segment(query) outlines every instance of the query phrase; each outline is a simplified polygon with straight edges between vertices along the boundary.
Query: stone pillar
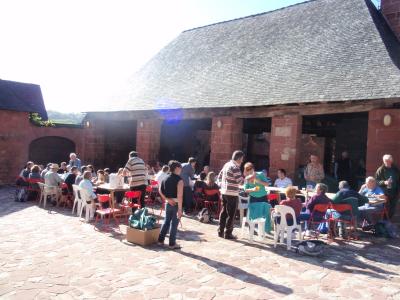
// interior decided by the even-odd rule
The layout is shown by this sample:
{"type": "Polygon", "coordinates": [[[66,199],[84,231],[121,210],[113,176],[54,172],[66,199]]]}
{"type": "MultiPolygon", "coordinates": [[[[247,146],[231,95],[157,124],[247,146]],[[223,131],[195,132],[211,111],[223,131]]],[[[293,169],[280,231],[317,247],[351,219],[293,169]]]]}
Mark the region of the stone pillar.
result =
{"type": "Polygon", "coordinates": [[[136,150],[138,153],[139,157],[143,159],[147,163],[153,160],[158,160],[159,156],[160,146],[160,139],[162,120],[156,119],[152,119],[148,120],[138,120],[137,125],[136,146],[136,150]]]}
{"type": "Polygon", "coordinates": [[[270,149],[270,171],[271,177],[276,177],[277,170],[281,168],[286,170],[288,177],[293,178],[299,164],[300,158],[300,145],[302,133],[302,116],[298,115],[287,115],[283,116],[272,117],[272,119],[270,149]]]}
{"type": "Polygon", "coordinates": [[[377,169],[382,163],[382,156],[385,154],[391,154],[395,161],[396,165],[400,165],[400,109],[377,109],[369,112],[368,125],[367,155],[366,164],[367,176],[372,175],[373,177],[377,169]],[[383,123],[385,118],[386,125],[383,123]]]}
{"type": "Polygon", "coordinates": [[[225,116],[223,117],[214,117],[212,120],[211,145],[210,166],[214,172],[218,172],[222,168],[225,163],[231,159],[232,153],[236,150],[242,150],[243,120],[229,116],[225,116]]]}
{"type": "Polygon", "coordinates": [[[392,30],[399,40],[400,42],[400,0],[381,0],[381,10],[387,21],[392,30]]]}

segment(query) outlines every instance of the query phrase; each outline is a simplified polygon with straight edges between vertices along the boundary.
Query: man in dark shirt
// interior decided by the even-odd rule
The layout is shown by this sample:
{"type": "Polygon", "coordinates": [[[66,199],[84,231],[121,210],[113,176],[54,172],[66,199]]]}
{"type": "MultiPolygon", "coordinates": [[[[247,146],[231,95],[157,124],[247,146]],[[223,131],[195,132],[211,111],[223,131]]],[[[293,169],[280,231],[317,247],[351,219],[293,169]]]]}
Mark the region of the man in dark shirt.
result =
{"type": "Polygon", "coordinates": [[[341,158],[338,159],[335,163],[335,177],[337,181],[345,181],[350,182],[352,169],[351,161],[348,156],[348,152],[344,150],[341,154],[341,158]]]}
{"type": "Polygon", "coordinates": [[[78,174],[78,168],[74,166],[74,167],[71,168],[69,173],[67,175],[64,182],[66,183],[68,187],[68,191],[69,193],[73,193],[73,189],[72,185],[75,184],[75,181],[78,174]]]}

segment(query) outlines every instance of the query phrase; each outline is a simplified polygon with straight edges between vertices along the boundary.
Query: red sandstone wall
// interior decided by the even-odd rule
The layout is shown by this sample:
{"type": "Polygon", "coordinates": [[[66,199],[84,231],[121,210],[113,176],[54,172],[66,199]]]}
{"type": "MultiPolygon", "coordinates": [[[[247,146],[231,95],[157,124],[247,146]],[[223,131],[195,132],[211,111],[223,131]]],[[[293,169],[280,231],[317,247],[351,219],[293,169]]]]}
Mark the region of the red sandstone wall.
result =
{"type": "Polygon", "coordinates": [[[369,112],[368,132],[367,153],[367,159],[366,163],[367,175],[374,175],[376,170],[382,163],[382,156],[385,154],[389,154],[393,155],[395,162],[399,167],[400,163],[400,109],[380,109],[378,110],[373,110],[369,112]],[[391,115],[392,122],[390,126],[384,126],[383,119],[385,115],[391,115]]]}
{"type": "Polygon", "coordinates": [[[3,122],[3,126],[0,127],[0,184],[14,183],[16,177],[28,159],[29,145],[35,139],[46,136],[57,136],[67,138],[75,142],[76,146],[76,151],[83,159],[84,148],[85,150],[84,133],[84,129],[78,128],[62,128],[38,127],[31,124],[29,120],[29,114],[25,112],[19,112],[0,110],[0,118],[3,122]]]}
{"type": "Polygon", "coordinates": [[[225,163],[231,159],[233,151],[242,149],[242,142],[243,120],[228,116],[218,117],[213,118],[212,123],[211,141],[211,145],[210,166],[212,170],[217,171],[221,169],[225,163]],[[218,121],[221,121],[222,126],[220,129],[217,125],[218,121]]]}

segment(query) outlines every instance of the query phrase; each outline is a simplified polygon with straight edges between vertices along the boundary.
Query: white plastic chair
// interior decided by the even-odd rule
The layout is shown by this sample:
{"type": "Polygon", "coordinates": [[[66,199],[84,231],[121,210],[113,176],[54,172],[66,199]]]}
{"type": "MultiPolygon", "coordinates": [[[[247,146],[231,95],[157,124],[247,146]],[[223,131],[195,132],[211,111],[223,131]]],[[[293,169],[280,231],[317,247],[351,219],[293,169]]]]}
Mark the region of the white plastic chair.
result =
{"type": "Polygon", "coordinates": [[[47,200],[48,196],[58,198],[59,194],[58,187],[49,186],[45,184],[41,183],[38,183],[41,190],[41,196],[39,202],[39,207],[42,202],[43,202],[43,208],[46,208],[47,200]]]}
{"type": "Polygon", "coordinates": [[[243,226],[244,212],[245,209],[248,209],[248,205],[250,197],[248,196],[246,197],[239,195],[238,210],[239,208],[240,218],[240,225],[243,226]]]}
{"type": "Polygon", "coordinates": [[[280,216],[280,224],[275,224],[274,220],[272,220],[275,225],[274,240],[274,247],[278,246],[277,245],[278,239],[280,236],[280,243],[284,243],[284,235],[286,231],[287,250],[291,250],[291,243],[293,230],[298,230],[298,236],[299,240],[303,240],[302,239],[301,225],[297,224],[296,219],[295,213],[293,208],[285,205],[276,205],[274,208],[274,213],[272,217],[280,216]],[[288,226],[286,220],[286,216],[287,214],[292,216],[293,222],[293,226],[288,226]]]}
{"type": "Polygon", "coordinates": [[[95,212],[95,208],[93,208],[92,202],[93,200],[88,193],[88,192],[83,189],[80,189],[81,201],[81,206],[79,211],[79,215],[80,219],[82,217],[83,209],[85,209],[85,221],[88,222],[92,219],[94,218],[95,212]]]}
{"type": "Polygon", "coordinates": [[[260,218],[252,220],[249,220],[249,209],[248,209],[246,217],[243,217],[242,224],[242,236],[243,238],[245,229],[246,225],[246,222],[249,226],[249,240],[253,242],[253,238],[255,229],[255,225],[257,224],[257,234],[260,240],[263,240],[265,236],[265,225],[266,219],[264,218],[260,218]]]}
{"type": "Polygon", "coordinates": [[[73,187],[74,201],[72,210],[72,214],[74,214],[75,208],[76,206],[76,211],[78,215],[81,210],[81,206],[83,205],[82,200],[82,198],[80,196],[80,189],[78,185],[73,184],[72,187],[73,187]]]}

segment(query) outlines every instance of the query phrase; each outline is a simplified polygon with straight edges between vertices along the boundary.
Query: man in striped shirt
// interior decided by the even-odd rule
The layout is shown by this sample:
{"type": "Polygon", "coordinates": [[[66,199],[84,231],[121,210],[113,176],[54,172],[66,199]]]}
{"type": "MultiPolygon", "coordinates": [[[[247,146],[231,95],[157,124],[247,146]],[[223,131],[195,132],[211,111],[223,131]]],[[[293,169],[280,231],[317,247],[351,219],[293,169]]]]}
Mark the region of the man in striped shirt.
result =
{"type": "Polygon", "coordinates": [[[219,174],[218,178],[221,185],[222,203],[222,207],[220,215],[220,223],[219,227],[218,232],[219,237],[223,237],[227,239],[236,239],[236,237],[232,235],[233,229],[234,219],[238,203],[239,193],[239,185],[243,183],[243,179],[240,167],[243,161],[244,157],[244,153],[238,150],[234,152],[232,156],[232,160],[226,163],[223,168],[219,174]]]}
{"type": "Polygon", "coordinates": [[[123,175],[130,177],[130,191],[140,191],[142,192],[140,200],[140,204],[142,208],[146,205],[144,200],[145,198],[146,187],[148,182],[147,179],[147,170],[144,161],[138,157],[138,153],[135,151],[131,151],[129,154],[129,159],[123,171],[123,175]]]}

